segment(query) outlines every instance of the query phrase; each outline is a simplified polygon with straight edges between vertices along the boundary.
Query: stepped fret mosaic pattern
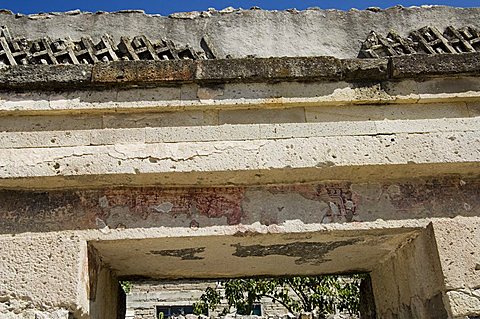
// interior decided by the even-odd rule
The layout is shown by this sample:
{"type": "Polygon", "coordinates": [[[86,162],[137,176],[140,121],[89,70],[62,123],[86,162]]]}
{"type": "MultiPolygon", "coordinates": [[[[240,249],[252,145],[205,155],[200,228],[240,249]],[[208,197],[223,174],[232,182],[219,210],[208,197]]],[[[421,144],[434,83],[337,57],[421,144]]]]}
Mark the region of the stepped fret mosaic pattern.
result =
{"type": "Polygon", "coordinates": [[[480,52],[480,30],[470,26],[463,27],[458,29],[451,26],[447,27],[442,34],[436,27],[427,26],[417,30],[413,31],[405,38],[392,31],[385,37],[373,31],[369,35],[363,44],[359,56],[361,58],[376,58],[412,54],[447,54],[475,52],[480,52]]]}
{"type": "MultiPolygon", "coordinates": [[[[108,34],[104,34],[98,42],[94,42],[91,37],[84,37],[76,41],[69,38],[52,40],[48,37],[32,40],[20,37],[16,38],[12,37],[7,27],[3,26],[0,29],[0,64],[7,65],[18,65],[41,64],[51,65],[64,64],[93,64],[99,62],[107,62],[123,60],[129,61],[150,60],[168,60],[191,59],[213,58],[211,51],[206,52],[197,52],[187,45],[180,47],[170,40],[162,40],[153,42],[143,35],[136,36],[132,39],[125,37],[121,37],[120,42],[116,44],[108,34]]],[[[205,47],[204,39],[202,39],[202,47],[205,47]]]]}

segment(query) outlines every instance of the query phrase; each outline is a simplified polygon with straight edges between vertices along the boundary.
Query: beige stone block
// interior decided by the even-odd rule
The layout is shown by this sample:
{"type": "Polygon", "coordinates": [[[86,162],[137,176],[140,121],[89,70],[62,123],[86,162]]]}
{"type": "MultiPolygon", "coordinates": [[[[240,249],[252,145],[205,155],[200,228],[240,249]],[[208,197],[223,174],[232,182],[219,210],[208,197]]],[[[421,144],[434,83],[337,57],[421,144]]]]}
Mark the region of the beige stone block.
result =
{"type": "Polygon", "coordinates": [[[191,83],[193,84],[185,84],[181,85],[180,90],[180,98],[182,101],[197,100],[198,98],[197,96],[198,84],[191,83]]]}
{"type": "MultiPolygon", "coordinates": [[[[393,120],[375,121],[374,124],[378,134],[387,134],[410,133],[448,132],[459,132],[476,131],[480,129],[480,120],[476,118],[442,118],[444,119],[400,120],[393,120]]],[[[359,124],[364,124],[364,122],[360,122],[359,124]]]]}
{"type": "Polygon", "coordinates": [[[470,102],[472,103],[467,103],[467,107],[469,111],[469,113],[471,117],[480,117],[480,103],[478,102],[470,102]]]}
{"type": "MultiPolygon", "coordinates": [[[[135,128],[133,129],[111,129],[93,130],[85,132],[90,138],[90,145],[102,145],[125,144],[134,144],[145,143],[145,128],[135,128]]],[[[89,145],[87,144],[77,144],[80,145],[89,145]]]]}
{"type": "Polygon", "coordinates": [[[249,124],[272,123],[305,123],[305,113],[304,108],[296,108],[282,109],[258,109],[226,110],[219,110],[219,124],[249,124]]]}
{"type": "Polygon", "coordinates": [[[451,291],[447,292],[447,294],[453,316],[453,318],[457,319],[470,318],[467,316],[474,314],[480,314],[480,289],[458,289],[460,290],[451,291]]]}
{"type": "Polygon", "coordinates": [[[40,93],[30,92],[20,93],[15,92],[11,93],[2,94],[0,100],[0,110],[8,112],[13,112],[35,110],[48,110],[50,109],[48,97],[40,93]]]}
{"type": "Polygon", "coordinates": [[[0,116],[0,131],[9,132],[34,131],[63,131],[74,130],[97,129],[102,128],[102,120],[101,116],[71,115],[73,116],[61,115],[55,115],[51,116],[41,115],[36,116],[0,116]]]}
{"type": "MultiPolygon", "coordinates": [[[[349,271],[369,270],[375,267],[377,263],[415,235],[420,230],[413,228],[394,228],[388,223],[371,223],[367,225],[337,224],[333,225],[305,224],[296,219],[282,224],[266,226],[259,223],[230,226],[216,226],[193,229],[182,227],[168,227],[140,229],[131,229],[124,232],[113,232],[91,242],[100,255],[103,261],[114,268],[119,276],[133,276],[146,273],[153,278],[165,279],[186,278],[218,278],[223,275],[238,276],[299,274],[307,275],[349,271]],[[260,249],[265,255],[255,255],[260,249]],[[291,248],[287,253],[281,247],[291,248]],[[189,253],[191,257],[181,257],[189,253]],[[115,237],[122,240],[111,240],[115,237]],[[130,260],[140,261],[135,263],[130,260]]],[[[259,211],[265,207],[255,206],[259,211]]],[[[274,204],[270,201],[265,204],[274,204]]],[[[312,209],[318,208],[312,205],[312,209]]]]}
{"type": "MultiPolygon", "coordinates": [[[[119,144],[195,142],[255,140],[266,139],[280,139],[343,136],[393,135],[397,134],[445,132],[458,133],[476,131],[480,124],[477,118],[455,118],[453,119],[402,120],[333,122],[268,124],[238,124],[232,125],[228,124],[209,126],[178,126],[173,129],[169,127],[151,127],[80,130],[25,132],[8,132],[0,133],[0,141],[3,148],[80,146],[85,145],[108,145],[119,144]]],[[[451,138],[456,139],[452,134],[451,138]]]]}
{"type": "Polygon", "coordinates": [[[170,128],[146,128],[146,143],[161,143],[190,142],[218,141],[249,140],[263,138],[258,125],[234,125],[224,124],[226,125],[210,126],[201,126],[181,127],[177,127],[173,130],[170,128]]]}
{"type": "Polygon", "coordinates": [[[463,102],[458,104],[403,104],[381,105],[326,106],[310,107],[306,107],[306,116],[307,122],[351,121],[393,120],[424,119],[447,118],[462,118],[470,116],[468,109],[463,102]]]}
{"type": "Polygon", "coordinates": [[[245,99],[274,99],[275,97],[290,98],[297,98],[320,97],[328,98],[331,95],[339,88],[346,88],[350,86],[350,84],[343,82],[292,82],[281,82],[277,83],[233,83],[225,84],[222,97],[224,99],[238,100],[245,99]]]}
{"type": "Polygon", "coordinates": [[[312,137],[350,135],[350,136],[361,135],[372,135],[376,134],[376,130],[375,123],[371,122],[329,122],[325,123],[304,123],[294,124],[290,123],[284,124],[260,124],[259,126],[261,138],[275,139],[282,138],[307,137],[312,137]]]}
{"type": "Polygon", "coordinates": [[[385,259],[377,264],[371,272],[371,276],[377,314],[378,318],[449,318],[449,308],[443,297],[444,289],[442,272],[438,260],[434,237],[431,227],[427,227],[418,236],[411,239],[400,246],[385,259]]]}
{"type": "MultiPolygon", "coordinates": [[[[479,258],[480,254],[480,217],[459,217],[449,220],[438,220],[433,223],[442,268],[445,278],[445,283],[447,290],[466,289],[477,289],[480,285],[480,262],[479,258]]],[[[467,208],[470,204],[467,201],[462,204],[467,208]]],[[[463,186],[459,185],[460,189],[463,186]]]]}
{"type": "Polygon", "coordinates": [[[23,111],[36,110],[49,110],[50,106],[49,101],[45,100],[29,100],[27,97],[26,99],[12,100],[2,101],[2,106],[4,110],[11,112],[23,111]]]}
{"type": "Polygon", "coordinates": [[[157,88],[137,89],[118,89],[116,97],[117,106],[119,109],[154,108],[160,106],[178,105],[181,98],[181,87],[155,87],[157,88]]]}
{"type": "Polygon", "coordinates": [[[199,174],[210,179],[228,172],[234,172],[235,177],[228,182],[245,184],[254,182],[251,175],[262,177],[278,172],[277,182],[295,182],[323,178],[339,178],[360,179],[379,175],[385,178],[385,171],[391,169],[389,173],[398,177],[416,175],[414,176],[435,175],[439,171],[432,171],[431,165],[441,166],[443,171],[456,172],[462,167],[463,173],[471,172],[475,165],[470,168],[463,166],[478,162],[480,157],[480,144],[479,132],[449,132],[437,133],[354,136],[341,136],[230,141],[192,142],[137,144],[123,144],[100,146],[86,146],[50,148],[0,149],[0,175],[3,186],[20,178],[32,178],[59,177],[64,182],[74,182],[73,177],[77,178],[97,175],[97,179],[83,180],[88,184],[102,182],[102,178],[120,178],[117,182],[125,183],[139,174],[149,174],[162,180],[173,173],[193,173],[175,178],[175,183],[202,183],[194,175],[199,174]],[[299,172],[295,173],[295,169],[308,169],[303,175],[299,172]],[[360,168],[364,168],[365,172],[361,175],[360,168]]]}
{"type": "Polygon", "coordinates": [[[8,235],[0,236],[0,279],[0,292],[3,301],[9,301],[18,313],[28,309],[50,310],[65,309],[73,313],[77,317],[87,316],[89,307],[87,287],[88,283],[87,252],[86,242],[73,234],[67,236],[60,234],[37,234],[31,233],[13,237],[8,235]]]}
{"type": "Polygon", "coordinates": [[[218,110],[206,110],[203,112],[204,120],[204,125],[219,125],[219,117],[218,110]]]}
{"type": "Polygon", "coordinates": [[[104,90],[100,91],[92,90],[88,91],[81,91],[63,92],[59,94],[48,92],[49,108],[50,111],[79,111],[94,110],[117,109],[117,90],[104,90]]]}
{"type": "Polygon", "coordinates": [[[46,131],[42,132],[0,132],[0,146],[3,148],[35,148],[48,147],[63,147],[81,145],[89,145],[91,141],[89,132],[85,131],[46,131]]]}
{"type": "Polygon", "coordinates": [[[156,112],[147,113],[131,114],[129,113],[107,114],[103,116],[103,124],[105,128],[131,128],[154,127],[192,126],[204,125],[204,113],[201,111],[180,111],[178,112],[168,112],[154,113],[156,112]]]}
{"type": "Polygon", "coordinates": [[[480,95],[475,86],[476,80],[468,77],[452,84],[453,89],[448,89],[447,79],[441,83],[433,79],[423,82],[407,80],[397,82],[358,87],[346,82],[328,82],[306,83],[289,82],[271,83],[233,83],[222,85],[200,87],[194,84],[187,84],[180,87],[136,88],[127,88],[116,90],[108,89],[100,91],[43,92],[27,93],[4,93],[0,102],[0,110],[8,112],[23,112],[27,113],[44,112],[55,114],[66,112],[92,112],[118,110],[126,112],[142,110],[147,111],[154,109],[160,111],[195,109],[219,109],[232,110],[240,108],[248,108],[271,107],[271,108],[336,106],[366,104],[395,104],[476,102],[480,99],[480,95]]]}

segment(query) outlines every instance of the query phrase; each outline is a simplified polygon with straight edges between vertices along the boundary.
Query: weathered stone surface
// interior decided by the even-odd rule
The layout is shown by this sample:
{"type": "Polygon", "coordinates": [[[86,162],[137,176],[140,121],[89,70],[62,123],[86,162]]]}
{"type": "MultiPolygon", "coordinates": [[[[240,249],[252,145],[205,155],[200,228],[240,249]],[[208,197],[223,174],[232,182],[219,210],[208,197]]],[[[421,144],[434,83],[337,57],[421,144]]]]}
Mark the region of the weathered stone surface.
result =
{"type": "Polygon", "coordinates": [[[75,40],[88,35],[96,41],[106,33],[110,33],[115,41],[119,41],[121,36],[132,37],[143,34],[151,39],[161,39],[165,37],[178,43],[191,45],[196,51],[202,51],[201,38],[208,34],[209,42],[217,51],[220,59],[229,56],[235,58],[253,55],[258,57],[305,56],[335,56],[339,58],[356,58],[362,42],[367,38],[370,31],[374,30],[380,34],[386,34],[393,29],[403,36],[427,25],[443,30],[450,25],[459,27],[468,25],[479,28],[478,16],[479,8],[455,8],[438,6],[405,8],[397,6],[386,10],[351,10],[347,11],[331,10],[277,11],[251,10],[230,10],[222,13],[210,11],[178,14],[167,17],[156,16],[135,12],[124,12],[99,14],[78,12],[74,15],[66,14],[49,14],[30,16],[0,15],[0,25],[8,25],[13,37],[24,36],[32,39],[41,38],[47,35],[53,39],[70,37],[75,40]]]}
{"type": "Polygon", "coordinates": [[[148,61],[120,61],[115,63],[97,64],[93,66],[92,84],[99,83],[119,83],[126,82],[130,84],[140,83],[161,82],[190,82],[195,80],[196,65],[193,61],[183,60],[181,61],[164,61],[160,62],[148,61]]]}
{"type": "MultiPolygon", "coordinates": [[[[188,47],[179,48],[171,41],[162,40],[152,43],[147,37],[140,35],[135,36],[132,41],[129,37],[121,37],[120,42],[116,44],[108,34],[104,34],[98,43],[94,43],[89,36],[83,37],[77,41],[73,41],[70,37],[66,38],[53,40],[46,35],[40,39],[29,39],[18,37],[12,38],[7,26],[0,26],[0,63],[3,65],[25,65],[32,64],[36,65],[81,64],[94,64],[100,62],[122,61],[157,60],[166,60],[195,59],[199,58],[199,54],[188,47]]],[[[204,39],[202,39],[205,48],[211,57],[211,51],[204,39]]]]}
{"type": "MultiPolygon", "coordinates": [[[[442,221],[436,221],[433,223],[438,250],[446,287],[448,299],[452,309],[453,318],[463,318],[467,316],[476,315],[480,315],[480,292],[478,288],[480,285],[480,268],[479,261],[480,249],[479,244],[480,238],[480,223],[477,219],[457,218],[450,222],[442,221]]],[[[465,207],[469,208],[468,203],[465,207]]]]}
{"type": "Polygon", "coordinates": [[[332,57],[307,57],[303,58],[280,58],[258,59],[241,59],[237,60],[231,59],[199,61],[197,69],[196,78],[200,81],[211,81],[215,82],[236,81],[248,81],[259,82],[263,81],[302,80],[326,80],[341,79],[343,71],[339,60],[332,57]]]}
{"type": "Polygon", "coordinates": [[[19,238],[12,236],[0,236],[0,242],[1,246],[0,253],[1,260],[0,267],[0,318],[23,318],[17,314],[29,314],[36,318],[43,314],[52,319],[66,319],[70,313],[78,318],[83,318],[89,313],[89,308],[87,292],[89,284],[86,251],[87,247],[85,242],[77,236],[61,236],[53,234],[32,234],[19,238]]]}
{"type": "MultiPolygon", "coordinates": [[[[322,122],[356,120],[416,119],[464,117],[473,117],[479,114],[480,79],[470,76],[452,78],[408,79],[378,83],[316,82],[242,83],[210,84],[205,85],[190,83],[172,87],[134,88],[112,88],[101,90],[75,90],[67,92],[63,91],[7,92],[3,93],[0,100],[0,113],[16,117],[0,117],[1,127],[8,131],[32,130],[25,127],[28,125],[36,130],[47,130],[50,125],[54,131],[59,127],[66,127],[60,119],[66,119],[65,113],[75,119],[72,124],[72,129],[78,127],[87,127],[90,120],[92,128],[102,127],[102,116],[106,119],[103,128],[154,126],[184,126],[218,124],[217,111],[244,110],[246,114],[258,110],[262,112],[279,112],[305,108],[307,113],[307,121],[316,121],[308,113],[313,112],[322,115],[322,122]],[[193,121],[203,114],[205,121],[193,121]],[[22,118],[24,123],[18,123],[22,118]]],[[[256,116],[256,122],[269,123],[263,116],[256,116]]]]}
{"type": "MultiPolygon", "coordinates": [[[[467,216],[479,216],[479,180],[445,179],[368,183],[353,183],[349,182],[320,184],[261,187],[191,188],[128,188],[91,191],[53,191],[49,192],[21,191],[1,191],[0,197],[3,204],[0,210],[0,233],[41,232],[80,229],[109,229],[165,227],[186,227],[203,228],[218,225],[231,225],[260,223],[264,225],[278,225],[293,220],[300,220],[305,224],[320,223],[324,224],[374,221],[378,219],[399,220],[422,218],[467,216]]],[[[458,282],[468,279],[472,288],[476,287],[472,278],[461,277],[458,282]]],[[[469,267],[474,269],[475,263],[471,260],[469,267]]],[[[195,254],[186,252],[186,256],[195,254]]]]}
{"type": "Polygon", "coordinates": [[[376,58],[388,56],[395,56],[411,54],[459,54],[471,52],[477,52],[480,48],[478,45],[480,38],[480,30],[474,27],[466,26],[458,29],[452,26],[448,26],[443,32],[434,27],[426,26],[418,30],[411,31],[408,38],[402,38],[399,34],[392,30],[385,38],[373,31],[370,33],[366,41],[362,44],[362,48],[358,57],[369,58],[376,58]]]}
{"type": "MultiPolygon", "coordinates": [[[[190,277],[191,278],[215,278],[260,275],[282,275],[293,271],[297,274],[330,273],[342,272],[347,268],[354,272],[363,272],[372,269],[376,263],[398,247],[406,240],[416,237],[420,229],[410,228],[405,223],[405,228],[392,230],[373,227],[366,231],[362,230],[339,232],[332,229],[326,232],[304,231],[322,228],[319,224],[304,225],[297,220],[281,225],[262,226],[255,224],[249,226],[241,225],[222,229],[217,227],[205,228],[191,228],[189,232],[196,239],[178,237],[184,228],[175,229],[177,236],[172,237],[163,231],[162,236],[154,238],[145,237],[115,242],[93,240],[89,243],[97,249],[103,260],[114,267],[121,278],[141,274],[147,277],[170,279],[190,277]],[[240,257],[237,253],[239,248],[247,248],[256,245],[265,246],[265,252],[271,247],[271,251],[263,256],[245,255],[240,257]],[[308,247],[322,247],[323,261],[313,257],[306,260],[298,260],[309,255],[297,256],[303,252],[308,251],[308,247]],[[357,263],[352,264],[350,259],[360,257],[357,263]],[[374,246],[379,249],[366,251],[368,246],[374,246]],[[193,251],[197,252],[192,259],[188,253],[193,251]],[[157,251],[165,251],[165,255],[159,255],[157,251]],[[132,264],[128,260],[143,261],[132,264]],[[344,242],[336,245],[330,242],[344,242]],[[231,235],[226,236],[225,230],[231,235]]],[[[119,231],[111,230],[106,232],[112,234],[119,231]]],[[[168,228],[161,228],[156,230],[166,230],[168,228]]]]}
{"type": "Polygon", "coordinates": [[[435,239],[431,225],[414,240],[411,240],[377,265],[371,273],[374,294],[378,318],[386,319],[407,318],[444,319],[451,318],[449,306],[443,300],[445,294],[441,267],[438,260],[435,256],[435,239]]]}
{"type": "Polygon", "coordinates": [[[98,63],[92,66],[86,65],[44,65],[8,66],[0,70],[0,89],[31,89],[50,88],[70,89],[77,85],[82,85],[86,87],[111,85],[166,85],[195,82],[202,83],[262,82],[297,81],[305,82],[314,81],[374,81],[404,78],[421,78],[439,76],[475,75],[480,69],[480,52],[473,53],[433,55],[409,55],[377,60],[341,60],[331,57],[292,57],[261,59],[242,59],[154,61],[117,61],[109,63],[98,63]]]}
{"type": "Polygon", "coordinates": [[[301,275],[361,271],[372,272],[377,315],[382,318],[434,318],[478,316],[478,238],[480,157],[478,53],[438,55],[434,58],[420,55],[371,60],[354,60],[359,44],[371,29],[383,32],[392,27],[404,33],[427,24],[440,29],[446,25],[478,25],[479,9],[427,8],[395,8],[389,10],[276,12],[248,11],[184,14],[163,19],[138,13],[42,15],[22,17],[0,16],[0,24],[35,39],[43,31],[54,39],[66,34],[78,39],[88,33],[97,38],[108,28],[116,39],[141,32],[154,39],[165,34],[183,43],[213,43],[218,60],[98,63],[93,66],[19,66],[0,69],[0,181],[0,258],[0,316],[12,312],[43,315],[67,311],[77,318],[114,318],[118,297],[118,277],[144,276],[153,278],[222,277],[257,275],[301,275]]]}
{"type": "MultiPolygon", "coordinates": [[[[73,146],[109,145],[122,144],[140,144],[196,142],[252,140],[344,136],[379,135],[384,134],[391,135],[401,133],[413,134],[417,133],[468,132],[476,131],[480,123],[479,118],[462,118],[427,120],[391,120],[362,122],[360,117],[357,121],[327,122],[321,122],[328,119],[317,117],[335,115],[331,114],[326,115],[321,112],[326,110],[321,109],[314,113],[317,118],[311,120],[323,123],[294,123],[305,121],[303,109],[287,109],[285,113],[278,109],[263,110],[220,112],[220,123],[246,123],[265,122],[284,123],[276,124],[210,125],[200,125],[206,120],[201,112],[188,112],[184,114],[174,112],[164,113],[150,113],[138,115],[103,116],[103,122],[106,127],[121,125],[128,128],[109,128],[93,127],[89,130],[71,128],[69,131],[53,125],[47,131],[38,131],[4,132],[0,133],[0,149],[41,148],[53,148],[73,146]],[[181,125],[172,130],[175,123],[181,125]],[[347,125],[349,130],[345,131],[347,125]]],[[[384,108],[376,107],[379,117],[388,116],[383,114],[384,108]]],[[[444,111],[450,111],[451,115],[455,116],[455,108],[448,106],[444,111]]],[[[338,108],[333,109],[345,117],[349,115],[338,108]]],[[[405,115],[405,107],[393,110],[405,115]]],[[[357,117],[370,115],[364,112],[357,117]]],[[[440,115],[446,114],[442,111],[440,115]]]]}
{"type": "Polygon", "coordinates": [[[88,85],[91,83],[92,73],[92,66],[86,65],[58,65],[54,66],[46,65],[30,65],[26,66],[5,67],[0,70],[0,87],[13,87],[34,88],[41,87],[70,86],[88,85]]]}
{"type": "Polygon", "coordinates": [[[220,180],[231,185],[241,185],[263,183],[289,183],[313,181],[324,178],[344,181],[355,171],[355,181],[362,181],[388,177],[393,179],[402,176],[433,176],[433,166],[444,174],[458,174],[460,168],[463,176],[478,174],[477,162],[480,155],[478,131],[455,132],[425,133],[396,133],[371,135],[310,137],[296,137],[280,139],[268,138],[245,141],[235,141],[160,143],[142,144],[138,143],[92,146],[41,148],[0,149],[0,185],[10,188],[15,185],[25,188],[55,188],[80,185],[97,188],[106,181],[111,185],[150,185],[160,183],[167,185],[218,185],[220,180]],[[230,171],[239,172],[229,176],[230,171]],[[38,179],[46,179],[40,184],[38,179]]]}
{"type": "Polygon", "coordinates": [[[390,72],[393,78],[404,78],[436,76],[444,74],[456,75],[469,74],[474,74],[480,72],[480,55],[476,53],[466,53],[464,54],[459,54],[421,55],[410,55],[391,58],[392,64],[390,72]]]}
{"type": "Polygon", "coordinates": [[[388,64],[390,60],[386,59],[345,59],[341,60],[343,72],[344,73],[343,78],[347,81],[351,80],[366,79],[369,81],[386,80],[389,76],[388,70],[389,68],[388,64]]]}
{"type": "Polygon", "coordinates": [[[28,319],[32,318],[47,319],[70,319],[71,317],[69,311],[65,310],[42,311],[29,309],[27,310],[23,310],[20,314],[19,312],[21,308],[17,308],[17,305],[13,305],[8,307],[14,311],[5,310],[0,308],[0,314],[2,315],[2,319],[24,319],[28,318],[28,319]]]}

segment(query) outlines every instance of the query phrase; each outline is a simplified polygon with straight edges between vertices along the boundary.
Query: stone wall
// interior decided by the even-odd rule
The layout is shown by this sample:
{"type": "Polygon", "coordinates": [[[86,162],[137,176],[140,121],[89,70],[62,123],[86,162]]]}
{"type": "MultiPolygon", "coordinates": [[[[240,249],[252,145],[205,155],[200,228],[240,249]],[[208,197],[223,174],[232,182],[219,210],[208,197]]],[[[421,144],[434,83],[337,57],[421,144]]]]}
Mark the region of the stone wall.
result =
{"type": "Polygon", "coordinates": [[[202,39],[217,50],[215,59],[126,61],[49,65],[33,58],[28,65],[6,65],[0,69],[0,316],[15,318],[33,314],[80,319],[122,317],[118,280],[139,279],[206,279],[254,276],[311,275],[362,272],[370,273],[379,318],[463,318],[480,316],[478,297],[478,234],[480,166],[479,92],[480,53],[416,54],[365,59],[355,59],[370,31],[388,35],[390,27],[400,32],[398,40],[380,48],[387,51],[427,24],[443,31],[450,25],[460,32],[462,26],[478,27],[479,9],[459,9],[442,7],[394,8],[388,10],[273,12],[255,10],[178,14],[168,17],[154,17],[135,12],[86,14],[0,15],[0,25],[7,26],[12,36],[32,39],[72,37],[74,42],[89,34],[96,42],[108,30],[114,39],[142,34],[154,40],[166,35],[198,52],[202,39]]]}
{"type": "Polygon", "coordinates": [[[98,41],[106,33],[111,34],[116,42],[123,36],[132,38],[141,34],[155,40],[166,38],[182,45],[189,45],[198,51],[203,51],[200,40],[206,36],[219,58],[231,57],[236,58],[251,56],[259,57],[286,56],[333,56],[341,58],[356,58],[361,46],[372,30],[380,34],[388,34],[392,29],[404,36],[427,25],[443,30],[448,26],[463,27],[467,26],[480,27],[478,20],[479,8],[456,8],[436,6],[406,8],[399,6],[384,10],[351,10],[347,11],[310,9],[302,11],[293,10],[285,11],[241,10],[230,9],[218,11],[179,13],[164,17],[131,11],[112,13],[101,12],[95,13],[81,13],[77,11],[66,13],[41,14],[25,16],[5,13],[0,16],[0,25],[8,26],[13,36],[24,36],[31,39],[41,38],[48,34],[52,39],[72,37],[75,41],[87,35],[98,41]]]}
{"type": "MultiPolygon", "coordinates": [[[[166,281],[144,281],[136,281],[132,282],[132,287],[127,296],[127,312],[134,314],[134,318],[155,319],[155,312],[156,306],[168,306],[179,305],[192,306],[194,302],[198,302],[207,287],[218,288],[220,281],[210,280],[188,280],[166,281]]],[[[266,317],[279,316],[284,316],[288,313],[283,306],[274,303],[269,299],[265,299],[261,301],[262,315],[266,317]]],[[[227,306],[226,300],[223,300],[216,310],[209,310],[208,317],[220,317],[223,308],[227,306]]]]}

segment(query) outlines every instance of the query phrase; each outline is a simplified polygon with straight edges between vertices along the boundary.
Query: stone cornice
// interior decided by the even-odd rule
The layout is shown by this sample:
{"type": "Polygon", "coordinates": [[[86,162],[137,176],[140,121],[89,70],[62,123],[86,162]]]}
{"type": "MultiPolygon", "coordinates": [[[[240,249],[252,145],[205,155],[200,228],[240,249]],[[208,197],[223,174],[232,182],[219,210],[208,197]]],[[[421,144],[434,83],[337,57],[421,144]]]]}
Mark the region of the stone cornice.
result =
{"type": "Polygon", "coordinates": [[[180,83],[207,83],[257,82],[306,81],[376,81],[406,79],[422,79],[430,77],[448,77],[462,75],[477,75],[480,71],[480,52],[459,54],[442,54],[430,55],[418,54],[376,59],[339,59],[332,57],[303,57],[257,58],[201,60],[147,61],[121,61],[88,65],[41,65],[7,66],[0,70],[0,90],[20,90],[57,89],[64,90],[84,88],[122,86],[167,86],[180,83]]]}

